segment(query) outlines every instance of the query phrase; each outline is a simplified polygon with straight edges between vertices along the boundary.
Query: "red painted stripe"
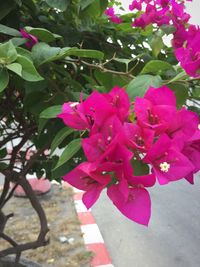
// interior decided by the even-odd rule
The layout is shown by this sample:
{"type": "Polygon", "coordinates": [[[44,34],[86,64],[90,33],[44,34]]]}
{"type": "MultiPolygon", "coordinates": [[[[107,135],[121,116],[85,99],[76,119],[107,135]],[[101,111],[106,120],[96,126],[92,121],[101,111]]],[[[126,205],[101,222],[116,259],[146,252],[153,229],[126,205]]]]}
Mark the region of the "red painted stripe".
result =
{"type": "Polygon", "coordinates": [[[100,244],[90,244],[86,245],[87,250],[92,251],[94,254],[94,256],[92,260],[91,265],[92,267],[96,266],[101,265],[111,264],[112,262],[109,255],[107,250],[104,244],[98,243],[100,244]]]}
{"type": "Polygon", "coordinates": [[[80,212],[82,213],[78,213],[78,217],[80,221],[81,225],[94,224],[96,224],[95,220],[92,214],[90,213],[92,212],[80,212]]]}

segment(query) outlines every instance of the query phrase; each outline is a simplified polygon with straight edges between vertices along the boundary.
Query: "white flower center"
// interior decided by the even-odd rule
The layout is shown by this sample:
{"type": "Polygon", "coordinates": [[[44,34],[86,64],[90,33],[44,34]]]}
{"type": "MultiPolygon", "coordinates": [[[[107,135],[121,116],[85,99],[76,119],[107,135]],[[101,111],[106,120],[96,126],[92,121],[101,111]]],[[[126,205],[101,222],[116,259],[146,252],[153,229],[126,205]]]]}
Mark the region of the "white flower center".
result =
{"type": "Polygon", "coordinates": [[[165,172],[166,174],[168,172],[170,168],[170,164],[166,162],[162,162],[164,163],[160,163],[160,167],[161,171],[165,172]]]}
{"type": "Polygon", "coordinates": [[[200,124],[198,124],[198,128],[200,131],[200,124]]]}
{"type": "Polygon", "coordinates": [[[69,106],[73,108],[74,107],[78,105],[80,103],[78,102],[72,102],[69,106]]]}

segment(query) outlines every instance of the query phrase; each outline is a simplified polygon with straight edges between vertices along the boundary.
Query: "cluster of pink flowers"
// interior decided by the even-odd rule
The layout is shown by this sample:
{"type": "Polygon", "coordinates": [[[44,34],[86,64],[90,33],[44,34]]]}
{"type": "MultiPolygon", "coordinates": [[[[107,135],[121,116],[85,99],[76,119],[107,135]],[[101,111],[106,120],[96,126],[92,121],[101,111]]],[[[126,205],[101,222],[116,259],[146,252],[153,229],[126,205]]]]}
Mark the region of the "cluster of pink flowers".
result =
{"type": "Polygon", "coordinates": [[[133,0],[132,4],[128,7],[131,11],[135,9],[139,11],[141,11],[144,7],[144,13],[142,13],[139,17],[135,19],[132,25],[138,27],[138,26],[144,28],[148,25],[151,24],[156,24],[157,26],[168,25],[174,25],[174,26],[187,23],[190,18],[190,15],[185,12],[185,10],[184,1],[180,2],[176,0],[133,0]]]}
{"type": "Polygon", "coordinates": [[[152,24],[159,26],[166,25],[170,25],[174,26],[175,30],[174,35],[172,42],[175,52],[176,57],[179,62],[188,75],[195,77],[200,75],[200,48],[199,44],[200,36],[200,28],[189,24],[190,15],[185,11],[184,1],[172,0],[133,0],[132,4],[129,7],[130,11],[135,10],[140,11],[144,8],[144,13],[134,20],[132,26],[136,27],[140,27],[144,29],[147,25],[152,24]]]}
{"type": "Polygon", "coordinates": [[[131,103],[130,99],[124,89],[115,86],[109,93],[101,93],[94,91],[86,100],[78,102],[69,102],[64,104],[61,114],[58,115],[66,125],[77,130],[87,132],[88,136],[82,139],[82,147],[87,161],[81,163],[74,169],[63,177],[63,179],[78,189],[85,191],[83,197],[83,201],[88,209],[95,203],[103,189],[107,186],[107,195],[122,214],[134,221],[144,225],[148,225],[151,212],[151,203],[150,196],[146,188],[151,187],[155,184],[157,177],[158,183],[162,185],[185,178],[191,183],[193,183],[193,176],[200,168],[200,127],[198,115],[183,108],[177,111],[176,104],[176,99],[174,93],[165,86],[158,88],[150,87],[144,97],[136,97],[135,102],[131,103]],[[137,176],[135,164],[143,165],[148,170],[151,166],[151,170],[140,176],[137,176]]]}
{"type": "Polygon", "coordinates": [[[121,18],[116,15],[113,7],[110,7],[106,9],[104,13],[105,13],[105,15],[109,17],[110,21],[111,21],[117,24],[121,24],[122,22],[121,18]]]}
{"type": "Polygon", "coordinates": [[[175,54],[177,59],[187,74],[193,77],[197,77],[200,76],[200,44],[199,46],[200,38],[200,28],[197,26],[191,25],[187,28],[179,26],[174,34],[173,45],[175,50],[175,54]]]}

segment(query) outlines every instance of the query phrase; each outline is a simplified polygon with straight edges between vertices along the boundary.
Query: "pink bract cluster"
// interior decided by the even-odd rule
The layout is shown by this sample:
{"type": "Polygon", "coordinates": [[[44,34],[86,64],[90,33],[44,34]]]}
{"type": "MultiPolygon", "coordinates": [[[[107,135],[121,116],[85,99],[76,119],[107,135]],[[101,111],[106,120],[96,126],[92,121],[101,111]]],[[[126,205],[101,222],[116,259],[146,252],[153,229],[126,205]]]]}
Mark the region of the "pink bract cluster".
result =
{"type": "Polygon", "coordinates": [[[134,221],[144,225],[148,225],[151,212],[151,201],[147,188],[153,186],[157,180],[162,185],[185,178],[191,183],[193,183],[193,176],[200,168],[200,128],[198,115],[183,108],[177,111],[175,95],[168,87],[164,86],[159,88],[150,87],[144,97],[136,97],[135,102],[131,103],[130,99],[124,89],[115,86],[109,93],[100,93],[95,91],[85,100],[80,102],[70,102],[63,104],[62,113],[58,115],[67,126],[82,131],[88,132],[88,137],[82,139],[82,147],[87,161],[81,163],[74,169],[62,178],[78,189],[85,191],[83,197],[83,201],[88,209],[95,203],[103,189],[107,186],[107,195],[122,214],[134,221]],[[145,172],[138,174],[138,166],[145,167],[145,172]]]}
{"type": "Polygon", "coordinates": [[[155,24],[159,26],[166,25],[174,25],[175,27],[183,24],[187,23],[190,18],[190,15],[185,12],[185,10],[184,1],[172,0],[134,0],[130,6],[128,7],[131,11],[135,9],[139,11],[144,10],[144,14],[143,12],[139,17],[134,20],[133,25],[133,26],[145,28],[147,25],[151,24],[155,24]]]}
{"type": "Polygon", "coordinates": [[[122,22],[121,18],[116,15],[113,7],[110,7],[106,9],[104,13],[105,13],[106,17],[107,15],[110,20],[111,21],[117,24],[123,23],[122,22]]]}
{"type": "Polygon", "coordinates": [[[136,27],[140,27],[144,29],[148,24],[153,24],[157,26],[169,25],[174,26],[175,30],[174,35],[172,42],[173,46],[175,50],[175,54],[177,59],[185,70],[188,75],[195,77],[200,75],[200,48],[199,44],[200,38],[200,31],[199,27],[189,24],[190,15],[185,11],[184,1],[172,0],[134,0],[129,7],[130,10],[144,11],[139,17],[134,20],[132,26],[136,27]]]}

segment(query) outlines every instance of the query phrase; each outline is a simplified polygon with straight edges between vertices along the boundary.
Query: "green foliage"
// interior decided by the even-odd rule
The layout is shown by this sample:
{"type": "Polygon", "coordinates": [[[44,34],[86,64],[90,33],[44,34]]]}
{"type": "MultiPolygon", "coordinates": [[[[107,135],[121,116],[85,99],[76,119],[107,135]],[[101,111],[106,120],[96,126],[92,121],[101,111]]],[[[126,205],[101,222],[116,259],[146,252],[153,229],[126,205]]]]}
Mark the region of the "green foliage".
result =
{"type": "Polygon", "coordinates": [[[49,107],[43,111],[42,112],[40,115],[40,118],[46,119],[55,118],[56,118],[56,117],[61,111],[62,106],[60,105],[56,105],[58,106],[53,106],[49,107]]]}
{"type": "Polygon", "coordinates": [[[80,139],[75,139],[70,142],[66,147],[61,155],[57,164],[54,169],[54,170],[58,168],[64,164],[69,160],[78,152],[81,147],[81,139],[79,138],[80,139]]]}
{"type": "Polygon", "coordinates": [[[152,60],[148,62],[144,67],[141,72],[141,74],[146,74],[148,73],[153,74],[164,75],[166,71],[171,70],[173,71],[173,69],[172,65],[167,62],[159,60],[152,60]]]}
{"type": "Polygon", "coordinates": [[[60,130],[56,135],[52,142],[50,150],[51,150],[51,155],[55,150],[64,140],[64,139],[72,133],[73,133],[74,130],[72,129],[64,128],[60,130]]]}
{"type": "Polygon", "coordinates": [[[134,175],[136,176],[140,176],[149,174],[149,166],[142,161],[137,160],[133,160],[131,163],[134,170],[134,175]]]}
{"type": "Polygon", "coordinates": [[[7,86],[9,81],[9,77],[8,73],[6,69],[1,69],[0,72],[0,92],[2,92],[7,86]]]}
{"type": "Polygon", "coordinates": [[[136,96],[144,96],[145,93],[150,86],[152,86],[156,88],[162,85],[162,81],[161,77],[157,75],[158,76],[147,75],[147,74],[145,75],[141,75],[135,78],[128,84],[127,89],[127,93],[128,93],[131,100],[134,100],[136,96]]]}
{"type": "Polygon", "coordinates": [[[50,7],[55,8],[61,11],[65,11],[70,3],[70,0],[45,0],[45,1],[50,7]]]}
{"type": "Polygon", "coordinates": [[[151,40],[150,43],[151,49],[152,47],[152,52],[153,56],[157,58],[161,51],[164,47],[164,44],[161,36],[157,35],[154,35],[151,40]]]}

